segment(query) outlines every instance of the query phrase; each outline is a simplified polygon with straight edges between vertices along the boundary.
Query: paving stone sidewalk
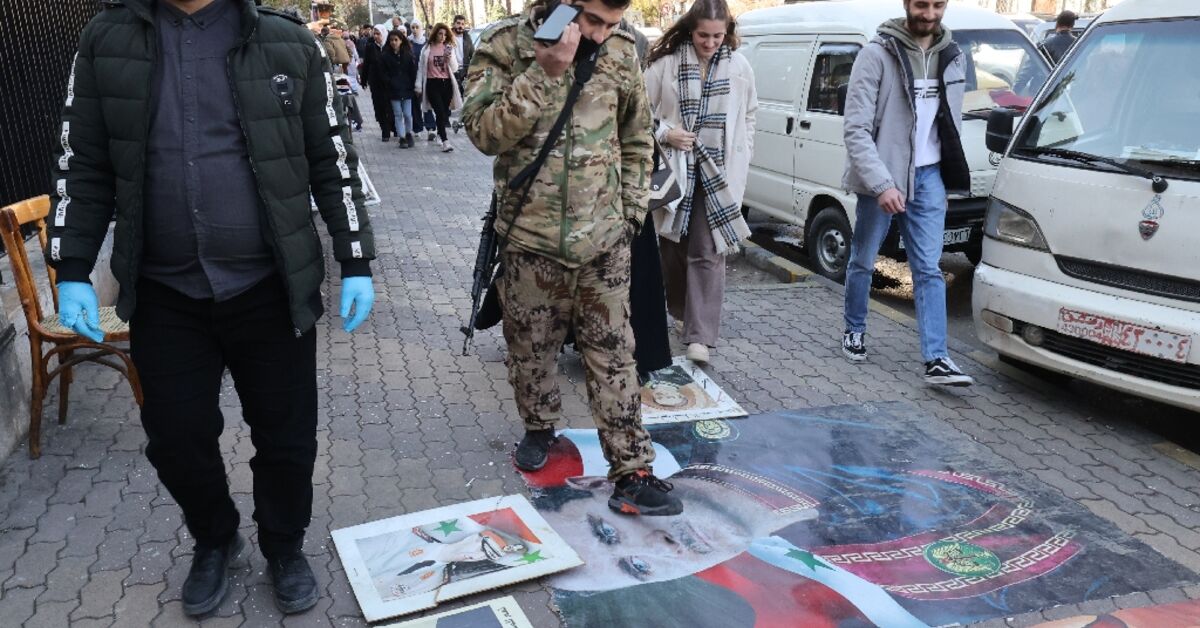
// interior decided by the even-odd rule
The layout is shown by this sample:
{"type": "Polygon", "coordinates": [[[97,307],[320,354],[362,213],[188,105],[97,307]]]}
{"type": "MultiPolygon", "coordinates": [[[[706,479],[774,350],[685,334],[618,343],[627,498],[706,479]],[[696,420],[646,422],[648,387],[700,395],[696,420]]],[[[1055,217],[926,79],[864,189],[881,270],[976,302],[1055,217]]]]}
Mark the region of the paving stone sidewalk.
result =
{"type": "MultiPolygon", "coordinates": [[[[495,330],[480,334],[469,357],[459,355],[479,224],[490,190],[489,162],[460,135],[452,138],[458,150],[445,155],[422,137],[413,150],[381,142],[371,122],[356,140],[384,202],[371,210],[380,258],[374,266],[378,294],[373,317],[351,336],[325,318],[319,329],[320,424],[313,520],[305,547],[325,593],[315,610],[283,619],[274,608],[264,562],[255,544],[247,565],[237,571],[231,594],[205,626],[357,626],[365,624],[330,540],[329,530],[402,513],[525,490],[508,460],[521,431],[503,363],[501,339],[495,330]]],[[[1154,448],[1159,439],[1123,419],[998,373],[960,353],[954,358],[978,378],[978,386],[953,393],[922,385],[915,330],[901,318],[871,314],[872,361],[851,366],[839,354],[840,294],[826,283],[811,281],[798,284],[733,287],[727,295],[722,343],[707,372],[751,413],[878,401],[905,401],[944,422],[946,439],[970,438],[1193,571],[1200,571],[1200,473],[1154,448]]],[[[108,370],[87,367],[77,373],[68,425],[46,421],[43,458],[34,462],[19,448],[0,469],[0,626],[179,626],[191,623],[182,613],[178,593],[190,562],[191,544],[176,507],[142,454],[145,439],[127,386],[108,370]]],[[[252,539],[251,444],[229,381],[221,400],[228,424],[222,443],[245,534],[252,539]]],[[[988,625],[1021,625],[1086,612],[1200,597],[1199,588],[1147,592],[993,622],[988,625]]],[[[565,412],[572,427],[590,427],[579,360],[570,352],[561,359],[565,412]]],[[[537,581],[502,590],[514,594],[536,627],[559,626],[548,590],[537,581]]],[[[487,594],[441,606],[438,611],[491,597],[487,594]]],[[[50,396],[44,416],[56,417],[56,396],[50,396]]],[[[336,278],[326,289],[327,308],[338,289],[336,278]]]]}

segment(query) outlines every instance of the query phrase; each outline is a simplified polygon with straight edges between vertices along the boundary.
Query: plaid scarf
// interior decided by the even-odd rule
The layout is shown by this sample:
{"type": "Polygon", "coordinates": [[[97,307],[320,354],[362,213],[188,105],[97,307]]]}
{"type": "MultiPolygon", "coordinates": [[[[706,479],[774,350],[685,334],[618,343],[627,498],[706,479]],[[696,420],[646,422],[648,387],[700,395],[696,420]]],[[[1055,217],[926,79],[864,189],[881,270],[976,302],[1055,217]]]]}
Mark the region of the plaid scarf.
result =
{"type": "Polygon", "coordinates": [[[736,253],[739,249],[739,243],[746,235],[736,226],[743,221],[739,204],[733,196],[725,180],[725,146],[728,102],[731,91],[729,68],[732,53],[728,46],[721,46],[710,62],[707,80],[702,80],[701,66],[691,41],[686,41],[678,48],[679,62],[678,87],[683,128],[697,135],[692,151],[685,153],[687,165],[687,180],[682,199],[676,213],[672,231],[686,236],[693,205],[695,185],[703,185],[708,224],[713,234],[713,239],[720,254],[736,253]]]}

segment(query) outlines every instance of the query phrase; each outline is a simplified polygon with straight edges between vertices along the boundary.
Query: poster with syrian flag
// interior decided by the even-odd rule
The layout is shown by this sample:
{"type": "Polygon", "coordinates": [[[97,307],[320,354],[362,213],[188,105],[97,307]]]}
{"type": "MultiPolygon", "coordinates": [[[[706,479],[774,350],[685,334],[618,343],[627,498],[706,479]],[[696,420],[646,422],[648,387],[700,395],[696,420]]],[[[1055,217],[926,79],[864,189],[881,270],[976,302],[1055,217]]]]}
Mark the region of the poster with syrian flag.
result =
{"type": "Polygon", "coordinates": [[[558,572],[582,564],[578,555],[550,526],[523,496],[502,496],[408,514],[332,531],[334,544],[366,621],[373,622],[433,607],[445,601],[558,572]]]}
{"type": "Polygon", "coordinates": [[[607,501],[613,490],[594,430],[561,430],[544,469],[524,475],[539,513],[580,554],[586,565],[547,577],[557,606],[568,628],[599,626],[654,626],[664,628],[764,628],[869,626],[910,627],[965,624],[1096,599],[1195,583],[1196,575],[938,421],[905,404],[888,403],[776,412],[739,420],[717,419],[649,426],[655,449],[654,472],[671,483],[684,505],[684,514],[672,517],[626,517],[610,511],[607,501]]]}

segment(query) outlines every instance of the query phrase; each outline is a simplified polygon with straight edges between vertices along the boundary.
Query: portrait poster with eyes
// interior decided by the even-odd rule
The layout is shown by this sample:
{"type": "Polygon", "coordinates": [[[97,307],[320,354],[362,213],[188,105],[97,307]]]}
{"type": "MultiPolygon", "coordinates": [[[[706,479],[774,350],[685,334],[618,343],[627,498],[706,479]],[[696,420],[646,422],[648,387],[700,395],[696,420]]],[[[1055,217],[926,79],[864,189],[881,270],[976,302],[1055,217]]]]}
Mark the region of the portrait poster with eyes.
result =
{"type": "Polygon", "coordinates": [[[390,624],[383,628],[534,628],[512,595],[483,603],[400,623],[390,624]]]}
{"type": "Polygon", "coordinates": [[[434,607],[442,602],[579,566],[583,562],[523,496],[503,496],[422,511],[332,531],[333,541],[365,619],[372,622],[434,607]]]}
{"type": "Polygon", "coordinates": [[[697,365],[682,355],[674,358],[671,366],[652,373],[641,389],[642,415],[643,423],[647,425],[666,423],[740,417],[747,416],[747,412],[697,365]]]}
{"type": "Polygon", "coordinates": [[[655,475],[669,482],[685,508],[677,517],[623,516],[608,508],[613,489],[597,430],[561,429],[542,470],[523,474],[539,512],[584,559],[586,565],[547,578],[567,628],[599,626],[654,626],[658,628],[748,628],[808,626],[884,626],[898,628],[969,624],[1069,604],[1190,584],[1200,577],[933,416],[904,403],[874,403],[758,414],[747,420],[718,419],[650,426],[655,475]]]}

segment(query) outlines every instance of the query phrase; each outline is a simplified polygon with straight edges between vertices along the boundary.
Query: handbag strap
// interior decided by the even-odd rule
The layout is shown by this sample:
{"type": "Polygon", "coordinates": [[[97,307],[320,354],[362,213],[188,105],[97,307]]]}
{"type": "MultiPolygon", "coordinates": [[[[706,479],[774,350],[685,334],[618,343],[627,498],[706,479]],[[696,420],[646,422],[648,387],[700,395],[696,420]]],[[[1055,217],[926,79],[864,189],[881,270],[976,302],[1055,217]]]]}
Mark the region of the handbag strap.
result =
{"type": "Polygon", "coordinates": [[[527,202],[533,182],[543,166],[562,132],[585,85],[591,79],[598,57],[598,49],[576,65],[575,78],[562,109],[550,130],[534,161],[527,166],[508,182],[507,186],[510,192],[522,188],[521,197],[507,225],[497,250],[501,251],[507,243],[512,228],[527,202]]]}

